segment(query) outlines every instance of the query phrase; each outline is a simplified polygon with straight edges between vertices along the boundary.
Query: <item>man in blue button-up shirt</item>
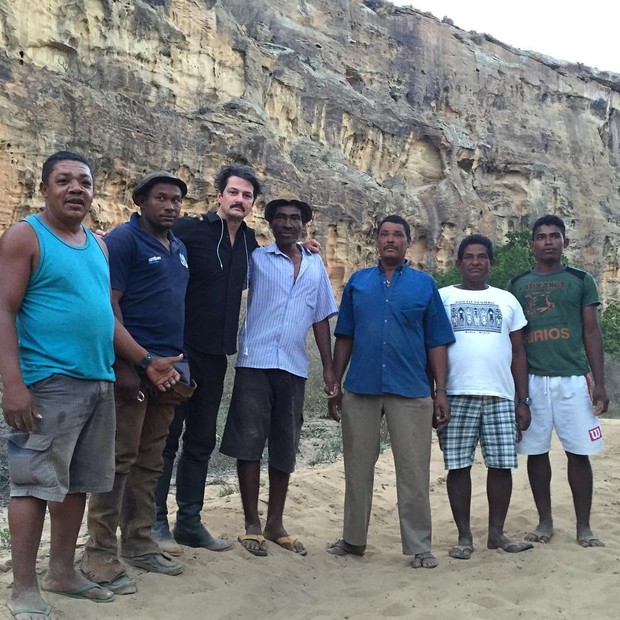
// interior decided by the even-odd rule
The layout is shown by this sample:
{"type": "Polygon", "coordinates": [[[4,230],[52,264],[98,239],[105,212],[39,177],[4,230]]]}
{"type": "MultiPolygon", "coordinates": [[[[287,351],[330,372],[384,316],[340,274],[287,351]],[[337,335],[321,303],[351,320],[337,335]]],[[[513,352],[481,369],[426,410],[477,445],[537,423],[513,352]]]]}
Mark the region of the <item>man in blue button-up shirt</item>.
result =
{"type": "Polygon", "coordinates": [[[333,371],[338,386],[350,361],[343,394],[337,388],[329,401],[330,416],[339,421],[341,409],[346,487],[343,538],[328,545],[328,551],[336,555],[363,554],[365,550],[373,490],[374,467],[379,454],[381,417],[385,414],[394,454],[403,554],[414,556],[413,567],[434,568],[438,564],[431,552],[431,521],[429,495],[429,474],[433,413],[437,427],[448,424],[450,411],[445,392],[446,366],[446,346],[455,340],[434,281],[430,276],[410,267],[404,256],[410,242],[410,227],[402,217],[393,215],[385,218],[379,225],[376,243],[380,258],[378,265],[354,273],[344,289],[336,331],[333,371]],[[436,384],[434,406],[426,368],[429,367],[436,384]]]}

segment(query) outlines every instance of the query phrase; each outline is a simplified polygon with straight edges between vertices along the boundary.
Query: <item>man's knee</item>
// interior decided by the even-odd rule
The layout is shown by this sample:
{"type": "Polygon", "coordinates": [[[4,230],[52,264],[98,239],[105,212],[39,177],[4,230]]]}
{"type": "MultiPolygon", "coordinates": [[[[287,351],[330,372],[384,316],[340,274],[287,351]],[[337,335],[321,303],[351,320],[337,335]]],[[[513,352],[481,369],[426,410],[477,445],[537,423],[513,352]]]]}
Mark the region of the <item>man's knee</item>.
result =
{"type": "Polygon", "coordinates": [[[566,451],[565,453],[570,464],[581,465],[587,465],[591,462],[588,455],[582,455],[573,453],[566,451]]]}

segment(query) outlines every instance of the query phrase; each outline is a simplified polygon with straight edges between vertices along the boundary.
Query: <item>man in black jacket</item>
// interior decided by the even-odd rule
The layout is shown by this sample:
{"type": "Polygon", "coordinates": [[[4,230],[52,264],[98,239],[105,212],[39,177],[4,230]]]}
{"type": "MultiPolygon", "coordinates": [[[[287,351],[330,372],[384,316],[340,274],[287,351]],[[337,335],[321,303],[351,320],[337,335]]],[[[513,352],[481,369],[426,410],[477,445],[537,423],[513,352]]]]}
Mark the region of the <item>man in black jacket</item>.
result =
{"type": "Polygon", "coordinates": [[[198,218],[190,217],[181,218],[174,227],[173,232],[187,246],[190,277],[186,297],[185,326],[185,345],[189,360],[191,375],[198,385],[193,397],[177,409],[163,454],[164,466],[156,491],[157,519],[152,535],[163,551],[176,555],[181,552],[177,543],[193,547],[202,547],[215,551],[231,549],[230,541],[213,537],[200,521],[209,460],[216,443],[216,425],[227,365],[227,356],[235,353],[242,292],[247,283],[247,269],[251,253],[258,246],[254,231],[244,223],[261,191],[260,183],[250,167],[234,164],[221,169],[215,178],[219,208],[198,218]],[[175,459],[184,425],[183,444],[177,466],[176,481],[177,517],[172,536],[169,530],[166,501],[175,459]]]}

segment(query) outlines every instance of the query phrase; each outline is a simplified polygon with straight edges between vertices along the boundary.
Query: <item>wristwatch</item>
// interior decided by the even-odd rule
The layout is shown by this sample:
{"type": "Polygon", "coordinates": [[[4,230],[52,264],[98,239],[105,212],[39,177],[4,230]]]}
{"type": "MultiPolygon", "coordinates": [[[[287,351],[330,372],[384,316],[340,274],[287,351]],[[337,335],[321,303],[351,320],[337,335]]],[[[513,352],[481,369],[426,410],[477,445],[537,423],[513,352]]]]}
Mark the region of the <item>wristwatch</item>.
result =
{"type": "Polygon", "coordinates": [[[524,404],[530,407],[532,403],[532,399],[529,397],[525,397],[523,398],[518,398],[517,400],[517,404],[524,404]]]}
{"type": "Polygon", "coordinates": [[[146,370],[149,365],[150,365],[154,358],[153,357],[150,353],[147,353],[143,359],[141,360],[139,364],[138,364],[141,368],[146,370]]]}

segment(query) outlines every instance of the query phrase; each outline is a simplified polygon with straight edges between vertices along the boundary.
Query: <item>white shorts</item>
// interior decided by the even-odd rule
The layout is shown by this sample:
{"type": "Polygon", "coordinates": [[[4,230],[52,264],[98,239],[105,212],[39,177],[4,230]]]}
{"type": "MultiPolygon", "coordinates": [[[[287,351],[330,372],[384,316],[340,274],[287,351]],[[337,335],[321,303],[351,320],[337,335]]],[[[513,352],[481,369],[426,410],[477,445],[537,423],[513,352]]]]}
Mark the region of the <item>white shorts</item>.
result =
{"type": "Polygon", "coordinates": [[[527,431],[523,431],[521,440],[517,445],[518,454],[537,455],[549,452],[551,445],[552,428],[555,429],[565,451],[579,455],[590,455],[599,453],[603,447],[603,439],[599,419],[595,416],[589,388],[589,378],[585,376],[553,377],[538,376],[529,374],[529,394],[532,400],[531,413],[531,424],[527,431]]]}

